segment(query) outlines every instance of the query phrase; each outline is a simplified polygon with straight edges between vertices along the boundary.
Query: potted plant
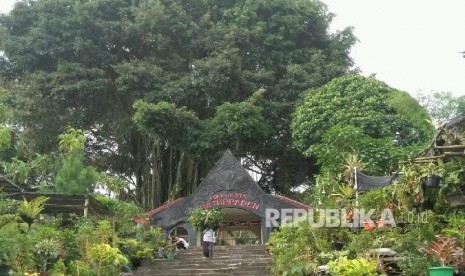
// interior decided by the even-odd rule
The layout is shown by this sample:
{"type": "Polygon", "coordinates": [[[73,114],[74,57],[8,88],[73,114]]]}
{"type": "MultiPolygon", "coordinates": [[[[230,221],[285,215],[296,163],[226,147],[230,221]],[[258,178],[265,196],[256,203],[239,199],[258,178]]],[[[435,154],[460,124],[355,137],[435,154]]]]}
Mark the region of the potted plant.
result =
{"type": "Polygon", "coordinates": [[[437,174],[436,172],[437,170],[436,166],[434,163],[430,162],[426,167],[422,179],[422,183],[425,189],[426,188],[435,188],[439,187],[440,182],[440,178],[437,174]]]}
{"type": "Polygon", "coordinates": [[[463,257],[463,249],[459,247],[455,238],[451,237],[443,236],[439,235],[435,235],[435,240],[431,242],[427,243],[427,246],[419,250],[426,255],[432,257],[438,261],[440,265],[439,267],[432,267],[428,269],[429,275],[432,276],[453,276],[455,268],[461,261],[463,257]]]}

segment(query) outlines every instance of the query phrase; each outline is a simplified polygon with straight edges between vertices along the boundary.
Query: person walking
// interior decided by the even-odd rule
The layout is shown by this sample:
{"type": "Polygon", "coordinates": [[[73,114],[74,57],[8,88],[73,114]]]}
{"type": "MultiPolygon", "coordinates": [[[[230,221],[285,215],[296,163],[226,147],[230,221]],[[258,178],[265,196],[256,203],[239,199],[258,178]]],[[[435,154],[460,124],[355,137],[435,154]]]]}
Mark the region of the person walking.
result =
{"type": "Polygon", "coordinates": [[[207,226],[203,231],[203,254],[205,258],[209,258],[212,259],[213,251],[213,245],[215,241],[215,235],[214,231],[211,227],[207,226]]]}

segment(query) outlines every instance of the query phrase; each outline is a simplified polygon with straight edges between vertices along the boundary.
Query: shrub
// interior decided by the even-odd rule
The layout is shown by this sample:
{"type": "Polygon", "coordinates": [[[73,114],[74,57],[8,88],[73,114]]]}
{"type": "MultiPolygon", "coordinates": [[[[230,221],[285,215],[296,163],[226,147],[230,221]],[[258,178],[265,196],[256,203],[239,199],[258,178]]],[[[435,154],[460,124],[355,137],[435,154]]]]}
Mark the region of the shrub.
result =
{"type": "Polygon", "coordinates": [[[336,276],[373,276],[378,275],[376,271],[377,271],[377,265],[375,261],[362,258],[359,258],[350,260],[346,257],[342,257],[342,259],[332,261],[328,264],[331,275],[336,276]]]}
{"type": "Polygon", "coordinates": [[[223,218],[223,213],[222,215],[221,209],[217,208],[209,209],[203,209],[199,208],[192,211],[189,216],[188,221],[192,226],[195,230],[200,231],[207,227],[215,229],[219,226],[223,218]]]}

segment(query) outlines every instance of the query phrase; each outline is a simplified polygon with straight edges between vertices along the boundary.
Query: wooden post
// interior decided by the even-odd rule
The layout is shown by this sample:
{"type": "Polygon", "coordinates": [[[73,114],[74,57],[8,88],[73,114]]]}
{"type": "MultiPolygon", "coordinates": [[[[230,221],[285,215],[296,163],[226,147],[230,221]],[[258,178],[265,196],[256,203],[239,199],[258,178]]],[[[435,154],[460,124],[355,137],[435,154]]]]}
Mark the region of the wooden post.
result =
{"type": "Polygon", "coordinates": [[[89,200],[88,196],[85,196],[84,209],[84,217],[88,217],[88,210],[89,204],[89,200]]]}

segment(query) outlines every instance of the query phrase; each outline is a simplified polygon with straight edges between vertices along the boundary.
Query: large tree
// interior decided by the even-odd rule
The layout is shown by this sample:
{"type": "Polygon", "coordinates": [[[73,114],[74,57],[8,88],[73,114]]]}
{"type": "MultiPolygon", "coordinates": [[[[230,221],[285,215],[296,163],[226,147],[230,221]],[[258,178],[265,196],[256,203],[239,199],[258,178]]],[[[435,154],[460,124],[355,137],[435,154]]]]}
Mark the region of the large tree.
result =
{"type": "Polygon", "coordinates": [[[387,172],[389,165],[393,165],[391,161],[396,160],[403,155],[395,148],[417,144],[421,145],[430,140],[434,131],[433,127],[428,121],[429,117],[426,111],[418,102],[405,92],[394,89],[371,77],[365,77],[354,74],[350,74],[335,79],[320,88],[307,91],[302,103],[298,106],[293,116],[292,128],[294,143],[301,152],[307,155],[315,155],[320,158],[319,163],[333,166],[338,159],[340,166],[345,153],[357,154],[371,163],[370,172],[375,173],[387,172]],[[393,147],[393,139],[399,139],[398,143],[393,147]]]}
{"type": "Polygon", "coordinates": [[[332,35],[328,30],[332,16],[321,2],[305,0],[255,0],[233,1],[193,0],[62,0],[59,5],[55,0],[23,0],[16,4],[11,13],[0,18],[0,49],[6,54],[0,72],[17,83],[15,92],[18,117],[31,152],[48,152],[53,150],[57,135],[64,132],[67,125],[93,131],[87,150],[94,164],[124,176],[136,187],[133,197],[145,208],[155,207],[170,197],[191,193],[221,151],[230,146],[237,155],[249,157],[246,163],[262,172],[261,186],[283,192],[303,180],[312,169],[313,161],[299,153],[291,144],[289,125],[294,106],[305,89],[317,87],[346,72],[350,65],[349,50],[355,40],[349,28],[332,35]],[[192,115],[201,121],[195,141],[180,138],[187,134],[182,127],[171,126],[167,134],[163,120],[195,120],[192,115]],[[242,118],[253,118],[263,126],[254,133],[252,124],[239,126],[229,114],[240,110],[242,118]],[[265,95],[255,102],[249,97],[261,88],[265,95]],[[220,122],[228,124],[228,129],[217,127],[220,122]],[[134,118],[135,108],[144,114],[134,118]],[[213,139],[217,134],[222,140],[213,139]]]}

